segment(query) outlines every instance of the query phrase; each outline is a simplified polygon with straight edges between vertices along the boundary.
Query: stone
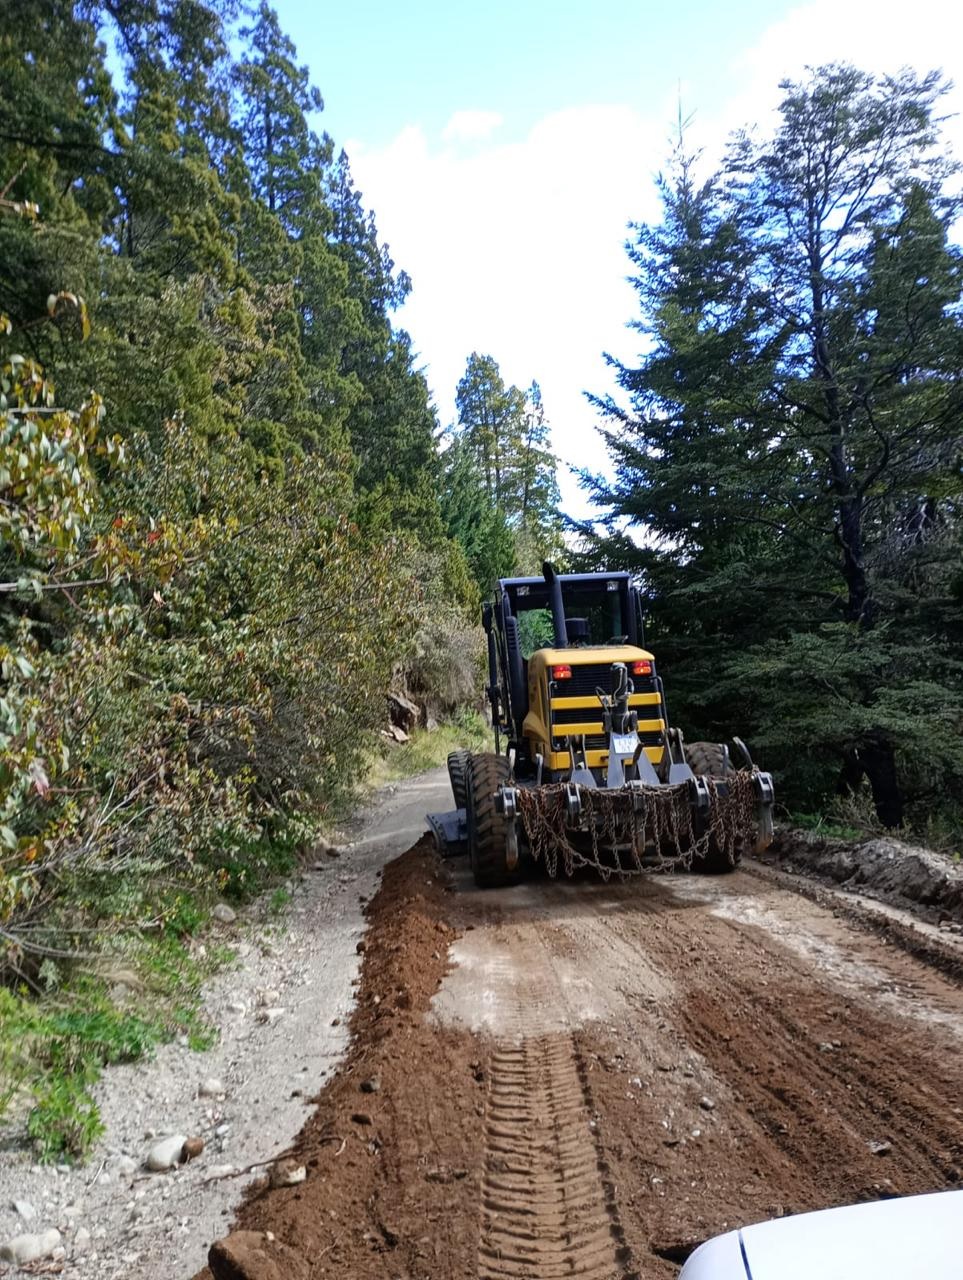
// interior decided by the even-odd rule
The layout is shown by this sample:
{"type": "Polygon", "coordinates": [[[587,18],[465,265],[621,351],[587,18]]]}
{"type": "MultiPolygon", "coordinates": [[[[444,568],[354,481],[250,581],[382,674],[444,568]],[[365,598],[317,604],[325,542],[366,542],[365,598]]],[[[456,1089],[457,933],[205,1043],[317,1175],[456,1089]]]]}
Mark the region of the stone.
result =
{"type": "Polygon", "coordinates": [[[12,1206],[19,1216],[27,1223],[34,1221],[37,1216],[37,1211],[33,1204],[26,1200],[13,1200],[12,1206]]]}
{"type": "Polygon", "coordinates": [[[182,1157],[184,1161],[189,1161],[195,1159],[201,1155],[204,1149],[204,1140],[198,1136],[191,1136],[184,1142],[182,1157]]]}
{"type": "Polygon", "coordinates": [[[225,924],[231,924],[235,922],[236,918],[236,913],[228,904],[220,902],[216,904],[212,911],[213,918],[219,922],[225,924]]]}
{"type": "Polygon", "coordinates": [[[306,1167],[302,1165],[295,1165],[293,1161],[285,1160],[277,1163],[271,1170],[269,1181],[272,1188],[298,1185],[306,1181],[306,1167]]]}
{"type": "Polygon", "coordinates": [[[134,1175],[137,1171],[137,1164],[135,1160],[126,1154],[122,1154],[113,1158],[110,1162],[111,1171],[121,1177],[134,1175]]]}
{"type": "Polygon", "coordinates": [[[352,1122],[358,1125],[365,1126],[369,1126],[373,1124],[373,1120],[370,1114],[363,1112],[356,1112],[351,1115],[352,1122]]]}
{"type": "Polygon", "coordinates": [[[226,1095],[226,1090],[222,1081],[214,1076],[201,1082],[198,1087],[199,1096],[204,1097],[222,1097],[226,1095]]]}
{"type": "Polygon", "coordinates": [[[76,1232],[73,1239],[73,1251],[75,1254],[85,1252],[89,1247],[91,1243],[91,1234],[86,1228],[81,1227],[76,1232]]]}
{"type": "Polygon", "coordinates": [[[148,1169],[155,1172],[164,1171],[173,1167],[180,1163],[187,1139],[185,1135],[175,1134],[155,1144],[147,1155],[146,1164],[148,1169]]]}
{"type": "Polygon", "coordinates": [[[236,1231],[211,1245],[208,1255],[208,1264],[214,1280],[307,1280],[309,1264],[302,1256],[275,1239],[271,1232],[236,1231]]]}
{"type": "Polygon", "coordinates": [[[258,989],[257,996],[257,1003],[259,1007],[270,1007],[278,1004],[280,1000],[280,991],[270,988],[258,989]]]}
{"type": "Polygon", "coordinates": [[[870,1141],[868,1145],[871,1153],[878,1156],[884,1156],[890,1154],[892,1150],[892,1144],[887,1141],[870,1141]]]}
{"type": "Polygon", "coordinates": [[[19,1266],[51,1256],[61,1243],[61,1235],[57,1229],[50,1229],[42,1234],[25,1233],[14,1237],[0,1246],[0,1260],[14,1263],[19,1266]]]}
{"type": "Polygon", "coordinates": [[[700,1098],[699,1106],[704,1110],[709,1111],[714,1109],[716,1104],[713,1100],[706,1096],[700,1098]]]}
{"type": "Polygon", "coordinates": [[[361,1092],[368,1094],[380,1093],[381,1089],[380,1077],[372,1077],[361,1082],[360,1087],[361,1092]]]}
{"type": "Polygon", "coordinates": [[[422,717],[418,706],[403,694],[394,691],[387,694],[388,714],[391,728],[396,727],[407,733],[411,732],[422,717]]]}
{"type": "Polygon", "coordinates": [[[284,1008],[275,1007],[269,1008],[262,1008],[257,1011],[257,1022],[264,1024],[273,1024],[282,1018],[286,1012],[284,1008]]]}

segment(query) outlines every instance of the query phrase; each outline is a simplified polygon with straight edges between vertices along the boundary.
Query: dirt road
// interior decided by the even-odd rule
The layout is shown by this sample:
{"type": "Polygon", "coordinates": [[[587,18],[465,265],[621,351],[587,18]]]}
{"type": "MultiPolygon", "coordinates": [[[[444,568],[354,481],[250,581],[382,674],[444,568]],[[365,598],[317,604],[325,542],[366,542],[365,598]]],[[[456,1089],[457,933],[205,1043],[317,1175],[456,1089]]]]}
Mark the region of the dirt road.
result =
{"type": "Polygon", "coordinates": [[[729,1227],[787,1212],[958,1185],[963,1178],[963,992],[954,977],[962,961],[953,939],[932,934],[923,961],[899,945],[916,934],[874,910],[871,929],[855,921],[841,898],[816,892],[816,902],[760,867],[721,877],[664,877],[624,883],[536,881],[508,891],[478,892],[458,863],[442,869],[425,839],[390,868],[371,908],[353,1046],[341,1075],[325,1088],[291,1158],[308,1172],[299,1186],[259,1189],[241,1212],[238,1232],[214,1249],[215,1275],[265,1280],[280,1265],[287,1280],[321,1276],[549,1278],[671,1277],[696,1243],[729,1227]]]}

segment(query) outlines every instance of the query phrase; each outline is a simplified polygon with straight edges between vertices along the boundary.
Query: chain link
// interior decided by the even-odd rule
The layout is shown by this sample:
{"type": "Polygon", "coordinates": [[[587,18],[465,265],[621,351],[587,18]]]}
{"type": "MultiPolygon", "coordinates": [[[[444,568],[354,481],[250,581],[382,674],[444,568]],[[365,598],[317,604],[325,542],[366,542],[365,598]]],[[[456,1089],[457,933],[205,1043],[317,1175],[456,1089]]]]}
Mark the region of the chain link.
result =
{"type": "Polygon", "coordinates": [[[711,798],[704,831],[696,835],[687,784],[660,787],[640,786],[616,790],[579,787],[585,838],[578,848],[572,841],[567,825],[566,783],[518,789],[518,809],[532,859],[543,862],[550,877],[557,878],[560,862],[567,877],[580,867],[593,867],[604,880],[655,871],[689,870],[693,862],[716,852],[734,865],[743,849],[751,848],[756,828],[756,798],[753,771],[742,770],[727,774],[725,779],[706,778],[711,798]]]}

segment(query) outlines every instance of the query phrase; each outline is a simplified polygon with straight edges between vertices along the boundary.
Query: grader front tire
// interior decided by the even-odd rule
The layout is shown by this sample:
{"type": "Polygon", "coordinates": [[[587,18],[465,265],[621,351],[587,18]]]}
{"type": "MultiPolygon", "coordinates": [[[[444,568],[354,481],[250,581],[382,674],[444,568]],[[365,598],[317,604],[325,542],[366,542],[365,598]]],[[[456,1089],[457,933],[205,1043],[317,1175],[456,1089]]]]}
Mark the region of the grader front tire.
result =
{"type": "Polygon", "coordinates": [[[470,756],[467,773],[467,818],[470,862],[476,885],[481,888],[500,887],[516,883],[521,879],[518,867],[510,871],[507,864],[507,822],[495,807],[495,791],[509,776],[508,762],[502,757],[487,753],[470,756]]]}

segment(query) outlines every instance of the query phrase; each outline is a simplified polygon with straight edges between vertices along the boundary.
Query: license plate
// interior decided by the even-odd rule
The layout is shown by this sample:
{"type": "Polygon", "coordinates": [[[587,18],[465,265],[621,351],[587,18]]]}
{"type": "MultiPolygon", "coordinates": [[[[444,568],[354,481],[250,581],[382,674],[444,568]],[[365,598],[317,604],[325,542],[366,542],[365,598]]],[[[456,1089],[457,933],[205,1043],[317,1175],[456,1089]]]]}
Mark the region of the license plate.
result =
{"type": "Polygon", "coordinates": [[[619,756],[633,756],[638,746],[638,738],[635,733],[625,735],[613,734],[611,750],[619,756]]]}

